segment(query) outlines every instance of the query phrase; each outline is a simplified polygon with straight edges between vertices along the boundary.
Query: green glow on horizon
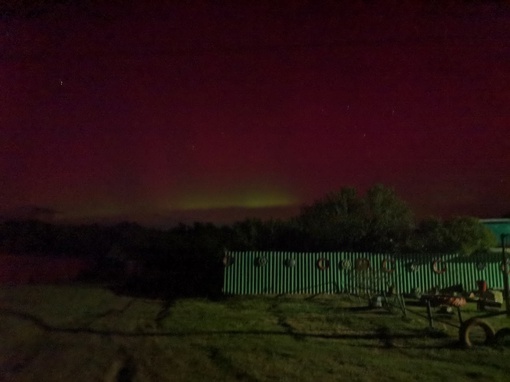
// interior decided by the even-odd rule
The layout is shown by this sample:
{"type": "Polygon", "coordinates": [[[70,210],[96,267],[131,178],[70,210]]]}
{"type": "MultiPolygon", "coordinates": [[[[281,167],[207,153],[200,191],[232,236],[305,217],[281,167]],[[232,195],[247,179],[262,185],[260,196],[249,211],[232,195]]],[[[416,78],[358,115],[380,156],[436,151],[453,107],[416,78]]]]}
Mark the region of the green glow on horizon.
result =
{"type": "Polygon", "coordinates": [[[297,205],[301,202],[297,196],[280,187],[234,186],[223,189],[219,187],[204,188],[200,187],[191,191],[181,190],[178,194],[170,191],[162,195],[145,195],[145,198],[131,198],[131,200],[117,200],[114,196],[108,195],[103,197],[95,196],[75,201],[68,200],[50,204],[59,213],[56,219],[60,220],[93,219],[113,218],[118,217],[129,219],[133,217],[146,216],[169,213],[181,210],[185,211],[215,209],[241,208],[252,209],[283,207],[297,205]]]}
{"type": "Polygon", "coordinates": [[[191,193],[180,198],[179,197],[174,205],[172,202],[172,207],[185,210],[202,209],[237,208],[264,208],[289,206],[297,204],[300,201],[294,196],[282,191],[253,190],[243,191],[215,192],[191,193]]]}

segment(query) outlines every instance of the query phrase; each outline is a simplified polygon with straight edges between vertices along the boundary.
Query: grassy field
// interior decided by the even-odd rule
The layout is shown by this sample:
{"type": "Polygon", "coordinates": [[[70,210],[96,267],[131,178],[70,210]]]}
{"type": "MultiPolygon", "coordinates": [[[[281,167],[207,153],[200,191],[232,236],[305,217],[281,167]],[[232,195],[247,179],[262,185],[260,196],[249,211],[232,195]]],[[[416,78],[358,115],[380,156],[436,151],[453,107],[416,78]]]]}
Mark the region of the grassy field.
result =
{"type": "MultiPolygon", "coordinates": [[[[410,306],[407,318],[402,317],[402,311],[368,310],[366,301],[351,296],[289,296],[235,297],[217,301],[201,299],[180,299],[173,301],[160,301],[116,295],[107,289],[91,286],[20,286],[0,288],[0,381],[9,381],[273,381],[510,381],[510,347],[482,347],[466,350],[457,347],[457,317],[443,317],[445,323],[435,322],[436,331],[429,331],[424,307],[410,306]]],[[[510,320],[501,317],[489,320],[497,328],[510,325],[510,320]]],[[[465,318],[476,314],[475,307],[470,305],[463,309],[465,318]]]]}

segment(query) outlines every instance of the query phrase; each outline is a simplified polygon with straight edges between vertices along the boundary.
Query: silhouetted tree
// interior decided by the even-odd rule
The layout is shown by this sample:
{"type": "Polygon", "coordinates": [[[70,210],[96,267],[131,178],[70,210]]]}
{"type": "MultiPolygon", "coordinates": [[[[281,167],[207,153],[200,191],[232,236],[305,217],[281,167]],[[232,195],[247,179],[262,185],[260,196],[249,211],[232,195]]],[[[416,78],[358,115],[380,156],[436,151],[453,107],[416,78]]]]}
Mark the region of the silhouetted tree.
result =
{"type": "Polygon", "coordinates": [[[412,242],[410,250],[423,253],[457,253],[465,255],[486,251],[490,248],[497,245],[496,237],[478,219],[471,217],[456,217],[443,221],[437,218],[429,218],[421,221],[413,235],[412,242]]]}
{"type": "Polygon", "coordinates": [[[350,250],[359,249],[362,239],[366,236],[365,205],[363,199],[359,197],[355,189],[351,188],[344,188],[336,193],[330,193],[323,198],[318,200],[311,205],[303,207],[302,211],[297,220],[303,234],[308,240],[309,250],[337,250],[341,249],[350,250]]]}
{"type": "Polygon", "coordinates": [[[497,245],[497,240],[494,234],[477,219],[472,217],[456,217],[445,221],[445,227],[447,234],[446,247],[452,252],[460,253],[465,255],[469,255],[476,252],[487,251],[488,249],[497,245]]]}
{"type": "Polygon", "coordinates": [[[364,198],[359,196],[354,188],[343,188],[339,192],[330,194],[309,206],[304,207],[298,219],[303,233],[310,238],[313,250],[354,250],[393,251],[402,248],[410,233],[413,221],[411,211],[403,201],[399,199],[393,190],[380,185],[376,185],[368,190],[364,198]]]}
{"type": "Polygon", "coordinates": [[[366,237],[364,238],[363,249],[373,251],[394,251],[403,248],[410,235],[413,224],[413,217],[410,209],[405,202],[398,197],[393,189],[380,185],[375,185],[367,191],[364,201],[364,225],[366,228],[366,237]]]}

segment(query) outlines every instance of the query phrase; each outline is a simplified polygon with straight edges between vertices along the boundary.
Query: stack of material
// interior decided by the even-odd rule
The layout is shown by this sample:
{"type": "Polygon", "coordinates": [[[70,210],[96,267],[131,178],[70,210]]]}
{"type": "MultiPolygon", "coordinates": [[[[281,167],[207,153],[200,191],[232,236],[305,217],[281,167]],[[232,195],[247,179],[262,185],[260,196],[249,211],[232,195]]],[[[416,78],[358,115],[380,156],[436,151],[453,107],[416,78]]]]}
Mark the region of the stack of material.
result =
{"type": "Polygon", "coordinates": [[[486,291],[481,294],[481,299],[482,299],[488,302],[493,302],[501,304],[503,303],[503,295],[502,291],[490,290],[486,291]]]}

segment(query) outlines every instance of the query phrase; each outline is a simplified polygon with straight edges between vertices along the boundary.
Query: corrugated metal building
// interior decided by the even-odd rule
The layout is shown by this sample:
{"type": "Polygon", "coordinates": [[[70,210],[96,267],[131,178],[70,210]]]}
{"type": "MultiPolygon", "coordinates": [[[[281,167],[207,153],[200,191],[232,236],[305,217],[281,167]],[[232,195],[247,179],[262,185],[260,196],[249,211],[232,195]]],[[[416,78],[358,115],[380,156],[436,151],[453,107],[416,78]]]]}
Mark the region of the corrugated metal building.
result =
{"type": "Polygon", "coordinates": [[[464,290],[477,290],[477,281],[485,280],[489,288],[503,289],[502,254],[494,253],[464,257],[456,254],[424,255],[398,255],[339,252],[309,253],[283,252],[228,252],[224,259],[224,284],[223,293],[228,294],[270,294],[359,293],[365,290],[386,291],[392,285],[401,293],[411,293],[416,290],[427,291],[435,287],[440,289],[461,285],[464,290]]]}

